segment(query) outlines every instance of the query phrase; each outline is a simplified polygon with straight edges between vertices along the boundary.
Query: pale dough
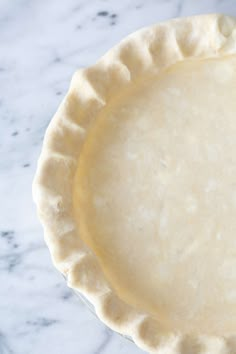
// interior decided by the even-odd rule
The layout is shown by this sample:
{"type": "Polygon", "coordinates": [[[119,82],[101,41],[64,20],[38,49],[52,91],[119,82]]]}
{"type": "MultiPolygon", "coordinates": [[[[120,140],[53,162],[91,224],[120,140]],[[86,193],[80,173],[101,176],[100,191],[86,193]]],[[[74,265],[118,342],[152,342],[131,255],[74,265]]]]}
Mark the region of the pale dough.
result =
{"type": "Polygon", "coordinates": [[[234,333],[236,326],[236,121],[236,55],[223,58],[203,60],[186,60],[173,65],[170,69],[155,77],[149,77],[133,85],[118,98],[111,102],[96,120],[86,139],[80,158],[74,185],[74,204],[80,237],[94,250],[111,285],[123,300],[139,309],[147,311],[170,329],[196,333],[221,334],[234,333]]]}

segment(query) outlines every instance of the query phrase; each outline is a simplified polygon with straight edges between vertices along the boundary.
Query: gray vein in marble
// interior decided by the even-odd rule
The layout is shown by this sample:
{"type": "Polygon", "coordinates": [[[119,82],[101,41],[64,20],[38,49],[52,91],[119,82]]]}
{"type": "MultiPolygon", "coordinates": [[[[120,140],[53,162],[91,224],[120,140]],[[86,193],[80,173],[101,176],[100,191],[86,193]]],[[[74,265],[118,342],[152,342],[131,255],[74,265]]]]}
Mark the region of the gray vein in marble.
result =
{"type": "Polygon", "coordinates": [[[51,326],[58,323],[59,321],[56,319],[45,318],[43,317],[39,317],[33,320],[30,320],[26,321],[26,325],[34,328],[35,331],[37,331],[43,328],[51,326]]]}
{"type": "Polygon", "coordinates": [[[185,0],[179,0],[176,7],[176,12],[175,17],[180,17],[182,16],[182,12],[184,5],[185,0]]]}
{"type": "Polygon", "coordinates": [[[111,339],[113,334],[112,333],[110,329],[108,328],[107,327],[104,331],[104,338],[101,343],[94,352],[94,354],[103,354],[101,353],[105,350],[109,343],[111,339]]]}
{"type": "Polygon", "coordinates": [[[7,243],[9,247],[10,248],[6,251],[4,253],[0,252],[0,270],[4,271],[13,272],[23,261],[24,257],[28,255],[33,252],[38,252],[40,249],[45,248],[45,245],[29,245],[28,249],[22,250],[17,250],[19,246],[14,239],[14,232],[12,231],[2,231],[1,234],[1,238],[3,238],[7,243]]]}
{"type": "Polygon", "coordinates": [[[4,334],[0,331],[0,354],[13,354],[13,352],[10,347],[8,343],[4,334]]]}

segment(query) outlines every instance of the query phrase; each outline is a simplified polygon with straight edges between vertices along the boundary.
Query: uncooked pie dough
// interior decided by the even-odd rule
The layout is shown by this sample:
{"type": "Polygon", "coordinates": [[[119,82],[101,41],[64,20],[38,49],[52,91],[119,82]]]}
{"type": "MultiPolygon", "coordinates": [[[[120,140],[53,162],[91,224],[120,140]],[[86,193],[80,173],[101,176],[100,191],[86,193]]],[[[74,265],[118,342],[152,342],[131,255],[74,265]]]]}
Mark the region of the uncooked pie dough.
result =
{"type": "Polygon", "coordinates": [[[236,20],[222,15],[207,15],[174,20],[144,29],[130,36],[110,51],[95,66],[75,72],[69,91],[48,128],[33,187],[34,197],[54,264],[64,274],[70,287],[83,293],[94,306],[97,314],[111,328],[130,336],[143,349],[155,354],[231,354],[236,352],[236,103],[236,20]]]}
{"type": "Polygon", "coordinates": [[[97,120],[85,143],[80,159],[74,186],[76,194],[74,200],[81,237],[95,252],[111,284],[123,300],[158,317],[169,329],[217,334],[232,332],[236,329],[236,142],[236,55],[220,59],[202,60],[191,60],[176,64],[160,76],[150,78],[132,87],[108,107],[97,120]]]}

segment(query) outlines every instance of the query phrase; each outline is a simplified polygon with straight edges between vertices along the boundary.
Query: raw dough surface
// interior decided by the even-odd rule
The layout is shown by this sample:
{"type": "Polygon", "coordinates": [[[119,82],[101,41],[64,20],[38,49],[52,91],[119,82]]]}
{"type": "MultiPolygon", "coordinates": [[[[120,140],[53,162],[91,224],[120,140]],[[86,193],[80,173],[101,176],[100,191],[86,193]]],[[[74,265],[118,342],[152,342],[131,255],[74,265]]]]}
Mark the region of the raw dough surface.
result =
{"type": "Polygon", "coordinates": [[[82,151],[74,185],[74,204],[80,235],[96,254],[112,286],[124,301],[150,313],[169,328],[180,331],[220,334],[234,332],[236,327],[236,56],[218,59],[200,60],[186,60],[175,65],[162,75],[136,84],[111,103],[96,121],[89,134],[82,151]]]}

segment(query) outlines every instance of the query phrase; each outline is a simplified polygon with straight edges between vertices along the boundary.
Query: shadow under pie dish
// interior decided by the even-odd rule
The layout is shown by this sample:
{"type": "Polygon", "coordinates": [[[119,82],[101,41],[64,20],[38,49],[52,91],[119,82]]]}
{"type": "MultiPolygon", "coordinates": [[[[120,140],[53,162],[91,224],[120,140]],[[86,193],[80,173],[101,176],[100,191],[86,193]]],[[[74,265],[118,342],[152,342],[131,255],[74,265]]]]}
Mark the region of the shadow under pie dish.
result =
{"type": "Polygon", "coordinates": [[[236,243],[236,19],[223,15],[204,15],[173,20],[143,29],[129,36],[100,59],[94,66],[77,71],[74,75],[68,92],[47,129],[33,187],[33,193],[53,261],[58,270],[66,276],[69,286],[81,292],[94,305],[97,315],[112,329],[132,337],[138,346],[152,353],[199,353],[228,354],[236,351],[236,243]]]}

